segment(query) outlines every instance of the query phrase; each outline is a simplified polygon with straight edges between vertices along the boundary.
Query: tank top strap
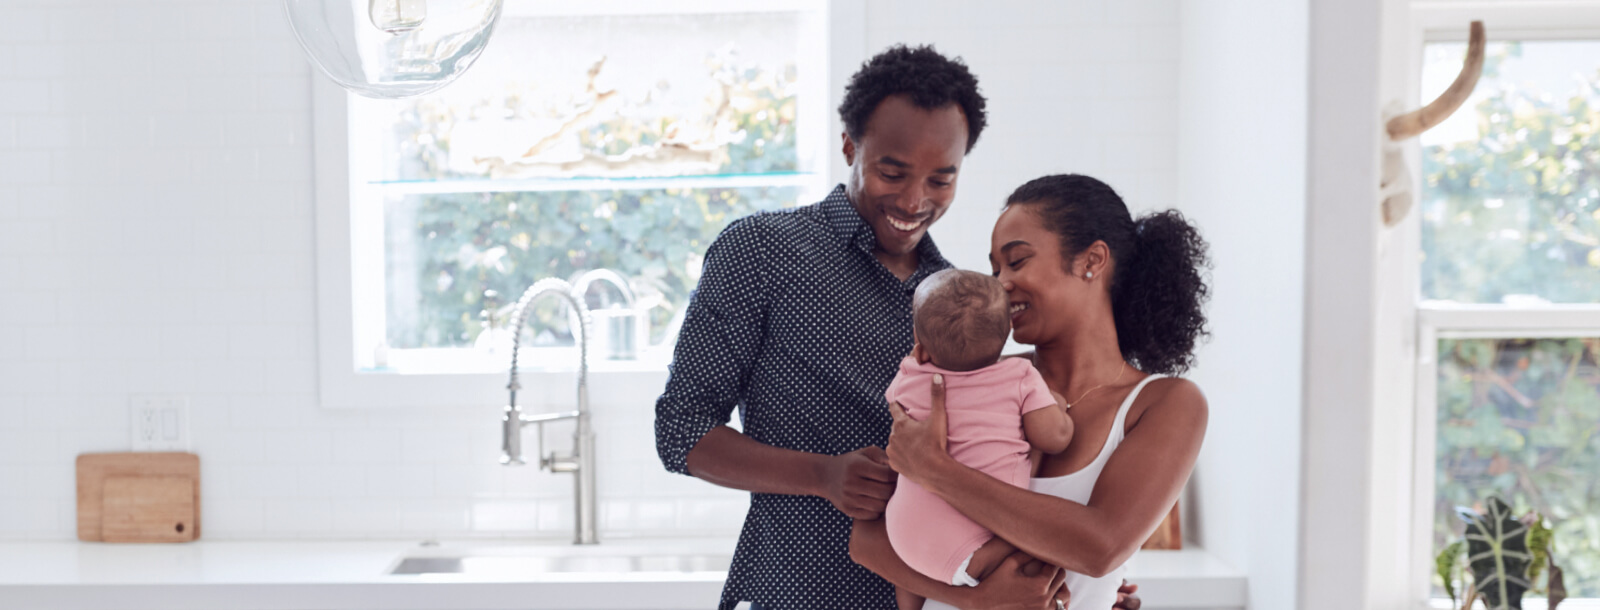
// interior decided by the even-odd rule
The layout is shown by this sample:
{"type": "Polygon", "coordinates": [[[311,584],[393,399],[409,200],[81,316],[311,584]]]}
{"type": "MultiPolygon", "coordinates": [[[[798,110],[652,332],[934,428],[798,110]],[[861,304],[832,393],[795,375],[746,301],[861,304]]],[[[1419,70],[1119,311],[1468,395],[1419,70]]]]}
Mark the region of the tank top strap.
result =
{"type": "Polygon", "coordinates": [[[1115,442],[1108,442],[1106,446],[1111,447],[1123,440],[1125,435],[1126,417],[1137,397],[1148,383],[1168,376],[1161,374],[1151,374],[1139,382],[1128,395],[1120,406],[1113,423],[1112,432],[1112,438],[1115,442]]]}

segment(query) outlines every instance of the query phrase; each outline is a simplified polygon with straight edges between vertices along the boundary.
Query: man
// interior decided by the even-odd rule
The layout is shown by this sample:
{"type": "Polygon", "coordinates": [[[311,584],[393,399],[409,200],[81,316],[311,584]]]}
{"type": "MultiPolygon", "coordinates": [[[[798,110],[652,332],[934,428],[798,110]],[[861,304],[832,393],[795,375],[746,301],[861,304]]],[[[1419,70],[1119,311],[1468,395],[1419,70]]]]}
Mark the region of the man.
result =
{"type": "Polygon", "coordinates": [[[899,362],[913,347],[911,296],[923,278],[950,267],[926,233],[953,201],[961,163],[985,127],[985,101],[967,67],[926,47],[893,47],[872,58],[850,79],[840,111],[845,127],[841,148],[850,169],[847,180],[817,205],[742,218],[731,224],[708,249],[700,282],[687,310],[667,387],[657,404],[656,434],[659,455],[668,470],[754,493],[719,608],[751,600],[754,607],[857,610],[895,608],[894,587],[848,558],[852,518],[877,519],[894,489],[895,476],[883,452],[892,422],[883,397],[899,362]],[[743,434],[725,425],[736,405],[740,410],[743,434]]]}

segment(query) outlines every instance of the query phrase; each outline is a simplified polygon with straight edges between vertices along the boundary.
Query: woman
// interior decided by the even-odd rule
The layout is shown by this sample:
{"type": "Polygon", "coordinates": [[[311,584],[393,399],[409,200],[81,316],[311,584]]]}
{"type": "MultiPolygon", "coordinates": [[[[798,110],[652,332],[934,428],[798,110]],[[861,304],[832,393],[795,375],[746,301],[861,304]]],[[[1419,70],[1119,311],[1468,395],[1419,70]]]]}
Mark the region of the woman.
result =
{"type": "Polygon", "coordinates": [[[925,608],[1062,608],[1103,610],[1115,604],[1124,565],[1167,514],[1189,476],[1203,440],[1209,408],[1193,382],[1165,375],[1183,373],[1192,363],[1194,346],[1204,331],[1206,244],[1177,211],[1150,214],[1134,222],[1123,202],[1107,184],[1082,175],[1056,175],[1036,179],[1018,188],[1009,198],[992,234],[991,264],[1012,302],[1013,339],[1037,348],[1028,356],[1052,389],[1065,397],[1078,434],[1065,452],[1044,456],[1029,490],[1008,485],[954,461],[947,452],[942,384],[934,383],[934,413],[921,422],[909,419],[897,405],[889,405],[895,421],[887,453],[892,467],[1021,550],[976,587],[951,587],[910,570],[892,551],[882,521],[856,521],[851,543],[852,558],[890,581],[930,600],[925,608]]]}

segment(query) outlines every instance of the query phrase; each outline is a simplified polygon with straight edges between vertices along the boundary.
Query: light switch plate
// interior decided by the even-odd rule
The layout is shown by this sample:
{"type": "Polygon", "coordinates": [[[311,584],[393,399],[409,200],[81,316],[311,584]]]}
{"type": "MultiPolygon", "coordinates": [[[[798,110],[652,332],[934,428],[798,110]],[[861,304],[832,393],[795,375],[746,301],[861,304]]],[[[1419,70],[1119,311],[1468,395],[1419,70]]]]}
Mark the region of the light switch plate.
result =
{"type": "Polygon", "coordinates": [[[174,395],[134,395],[130,407],[130,435],[132,451],[173,451],[186,452],[190,450],[189,401],[188,396],[174,395]]]}

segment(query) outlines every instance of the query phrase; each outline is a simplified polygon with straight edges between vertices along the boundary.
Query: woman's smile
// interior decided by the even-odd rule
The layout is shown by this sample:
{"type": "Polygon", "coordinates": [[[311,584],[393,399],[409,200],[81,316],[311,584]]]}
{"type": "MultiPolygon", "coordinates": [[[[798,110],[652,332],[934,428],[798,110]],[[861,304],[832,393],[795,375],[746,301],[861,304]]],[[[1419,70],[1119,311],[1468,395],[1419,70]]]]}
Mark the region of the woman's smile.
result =
{"type": "Polygon", "coordinates": [[[1009,309],[1010,317],[1014,326],[1019,318],[1028,308],[1028,303],[1024,302],[1012,302],[1009,309]]]}

